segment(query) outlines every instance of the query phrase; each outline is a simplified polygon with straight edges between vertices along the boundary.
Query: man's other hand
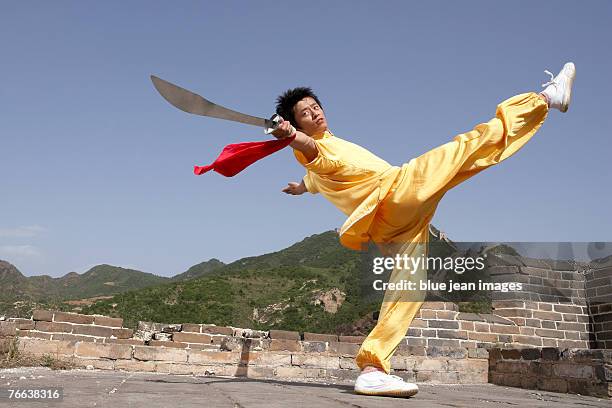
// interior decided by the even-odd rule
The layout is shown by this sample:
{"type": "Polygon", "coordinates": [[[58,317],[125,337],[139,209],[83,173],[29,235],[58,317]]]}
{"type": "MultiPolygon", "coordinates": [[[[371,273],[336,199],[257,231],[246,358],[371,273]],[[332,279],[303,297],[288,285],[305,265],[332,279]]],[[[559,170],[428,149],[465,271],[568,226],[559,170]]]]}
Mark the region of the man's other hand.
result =
{"type": "Polygon", "coordinates": [[[293,182],[289,182],[287,187],[286,187],[281,191],[289,194],[296,195],[300,195],[306,192],[307,190],[303,181],[301,183],[293,182]]]}

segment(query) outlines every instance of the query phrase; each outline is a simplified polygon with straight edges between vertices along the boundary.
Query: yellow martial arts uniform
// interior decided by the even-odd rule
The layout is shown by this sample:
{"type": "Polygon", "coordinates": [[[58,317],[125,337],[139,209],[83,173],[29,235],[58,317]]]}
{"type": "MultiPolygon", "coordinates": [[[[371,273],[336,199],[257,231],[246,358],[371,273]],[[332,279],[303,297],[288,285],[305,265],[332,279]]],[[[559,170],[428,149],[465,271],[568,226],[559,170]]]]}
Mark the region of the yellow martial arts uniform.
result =
{"type": "MultiPolygon", "coordinates": [[[[535,93],[525,93],[510,98],[498,105],[495,118],[478,125],[471,131],[458,135],[451,141],[405,163],[400,167],[391,165],[362,147],[335,136],[329,131],[313,137],[320,154],[309,163],[299,150],[293,149],[295,157],[307,170],[304,180],[307,190],[313,194],[320,193],[348,216],[339,233],[341,244],[350,249],[365,250],[369,241],[373,241],[385,256],[406,255],[410,257],[426,256],[429,225],[439,201],[448,190],[488,167],[504,160],[519,150],[537,131],[547,116],[549,106],[535,93]]],[[[390,373],[390,358],[405,336],[409,326],[424,301],[425,293],[420,294],[386,290],[377,324],[363,343],[356,358],[357,365],[362,368],[368,365],[377,366],[390,373]]],[[[389,281],[427,279],[427,271],[422,269],[411,275],[407,269],[394,269],[389,281]]]]}

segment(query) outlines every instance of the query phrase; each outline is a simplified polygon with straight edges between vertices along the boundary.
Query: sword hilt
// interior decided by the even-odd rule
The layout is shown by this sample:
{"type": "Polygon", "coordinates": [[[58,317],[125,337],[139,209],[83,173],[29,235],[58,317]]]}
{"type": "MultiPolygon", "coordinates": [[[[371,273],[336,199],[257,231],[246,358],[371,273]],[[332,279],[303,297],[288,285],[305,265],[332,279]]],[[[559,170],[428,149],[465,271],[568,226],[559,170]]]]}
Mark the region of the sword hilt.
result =
{"type": "MultiPolygon", "coordinates": [[[[277,114],[274,114],[267,122],[268,126],[264,131],[265,134],[269,134],[276,130],[280,124],[283,120],[283,118],[277,114]]],[[[291,124],[292,134],[295,133],[296,129],[291,124]]]]}
{"type": "Polygon", "coordinates": [[[264,132],[265,134],[269,134],[276,130],[280,124],[283,120],[283,119],[280,115],[276,114],[274,114],[267,122],[268,127],[265,128],[264,132]]]}

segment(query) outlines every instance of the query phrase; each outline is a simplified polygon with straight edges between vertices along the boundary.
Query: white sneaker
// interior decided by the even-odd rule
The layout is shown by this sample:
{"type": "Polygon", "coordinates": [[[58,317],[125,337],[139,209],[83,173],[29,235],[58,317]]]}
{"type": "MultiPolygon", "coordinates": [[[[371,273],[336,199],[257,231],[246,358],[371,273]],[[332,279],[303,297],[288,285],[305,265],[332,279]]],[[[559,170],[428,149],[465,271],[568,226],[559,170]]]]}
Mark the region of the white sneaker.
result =
{"type": "Polygon", "coordinates": [[[405,382],[400,376],[390,375],[380,371],[372,371],[370,372],[360,374],[356,381],[354,391],[359,394],[383,396],[408,397],[418,393],[418,388],[417,384],[405,382]]]}
{"type": "Polygon", "coordinates": [[[550,108],[555,108],[563,112],[567,112],[571,97],[572,86],[576,73],[575,65],[569,61],[555,78],[550,71],[546,70],[544,72],[551,76],[551,80],[548,82],[542,85],[546,89],[541,93],[545,94],[548,99],[550,108]]]}

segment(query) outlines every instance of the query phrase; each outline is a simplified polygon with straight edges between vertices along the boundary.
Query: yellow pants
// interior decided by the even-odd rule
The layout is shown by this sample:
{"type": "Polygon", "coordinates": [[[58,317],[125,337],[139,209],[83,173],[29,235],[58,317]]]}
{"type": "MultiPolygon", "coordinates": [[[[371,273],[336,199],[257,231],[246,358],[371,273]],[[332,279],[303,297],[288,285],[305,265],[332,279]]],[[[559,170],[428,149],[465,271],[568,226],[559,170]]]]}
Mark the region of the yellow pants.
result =
{"type": "MultiPolygon", "coordinates": [[[[547,103],[535,93],[525,93],[510,98],[498,105],[495,117],[486,123],[480,124],[470,131],[457,136],[451,141],[405,163],[390,192],[381,203],[377,211],[375,220],[369,232],[371,239],[378,247],[384,256],[406,255],[410,257],[426,256],[429,232],[429,225],[439,201],[448,190],[481,171],[502,161],[518,151],[538,130],[546,118],[548,111],[547,103]]],[[[369,365],[379,367],[389,374],[391,357],[405,336],[414,317],[418,312],[425,298],[425,292],[418,293],[395,290],[386,290],[377,324],[363,343],[356,358],[357,365],[362,369],[369,365]]],[[[424,267],[411,274],[407,269],[395,268],[392,273],[389,281],[411,280],[416,282],[427,279],[427,272],[424,267]]]]}

